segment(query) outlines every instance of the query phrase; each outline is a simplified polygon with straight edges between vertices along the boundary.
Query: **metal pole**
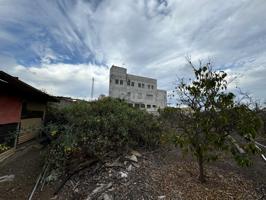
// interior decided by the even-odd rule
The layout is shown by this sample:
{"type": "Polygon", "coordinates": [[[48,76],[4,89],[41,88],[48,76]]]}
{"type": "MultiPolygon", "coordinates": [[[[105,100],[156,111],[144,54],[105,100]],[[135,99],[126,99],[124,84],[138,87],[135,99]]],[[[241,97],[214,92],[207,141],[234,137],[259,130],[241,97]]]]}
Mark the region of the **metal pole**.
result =
{"type": "Polygon", "coordinates": [[[92,77],[92,82],[91,95],[91,99],[93,99],[94,87],[94,77],[92,77]]]}

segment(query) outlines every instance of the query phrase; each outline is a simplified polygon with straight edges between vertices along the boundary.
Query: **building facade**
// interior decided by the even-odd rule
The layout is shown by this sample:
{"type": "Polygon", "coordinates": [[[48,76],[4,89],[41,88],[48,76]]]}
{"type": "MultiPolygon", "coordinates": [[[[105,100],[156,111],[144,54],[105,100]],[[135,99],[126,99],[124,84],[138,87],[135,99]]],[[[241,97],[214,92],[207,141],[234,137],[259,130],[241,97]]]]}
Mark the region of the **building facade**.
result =
{"type": "Polygon", "coordinates": [[[9,146],[15,144],[20,144],[32,139],[37,136],[43,123],[43,121],[45,116],[46,106],[48,102],[53,102],[57,101],[57,99],[27,84],[21,81],[16,77],[14,77],[0,70],[0,137],[0,144],[6,144],[9,146]],[[13,137],[16,133],[17,133],[17,137],[13,137]],[[12,139],[10,139],[12,135],[12,139]]]}
{"type": "Polygon", "coordinates": [[[166,91],[157,89],[157,81],[156,79],[139,76],[127,74],[127,68],[118,67],[113,65],[110,70],[109,94],[110,97],[123,99],[127,101],[130,105],[144,109],[150,112],[156,112],[160,108],[166,107],[167,101],[166,95],[166,91]]]}

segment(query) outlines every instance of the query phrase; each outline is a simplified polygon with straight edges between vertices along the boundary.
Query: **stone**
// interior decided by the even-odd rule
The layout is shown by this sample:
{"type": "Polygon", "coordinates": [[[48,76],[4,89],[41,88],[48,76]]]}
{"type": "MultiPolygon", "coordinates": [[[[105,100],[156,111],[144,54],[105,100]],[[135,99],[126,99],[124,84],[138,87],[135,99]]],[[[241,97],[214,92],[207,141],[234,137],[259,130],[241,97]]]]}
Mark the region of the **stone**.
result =
{"type": "Polygon", "coordinates": [[[127,171],[132,171],[132,165],[131,164],[127,167],[127,171]]]}
{"type": "Polygon", "coordinates": [[[105,191],[111,187],[112,187],[112,183],[108,183],[110,184],[99,184],[99,187],[95,188],[90,195],[89,194],[86,200],[90,200],[94,199],[94,197],[97,193],[101,193],[105,191]]]}
{"type": "Polygon", "coordinates": [[[131,154],[136,156],[137,157],[141,157],[142,155],[137,151],[133,150],[132,149],[131,154]]]}
{"type": "Polygon", "coordinates": [[[136,162],[138,162],[138,160],[136,156],[134,155],[130,155],[132,156],[127,156],[125,157],[131,161],[136,162]]]}
{"type": "Polygon", "coordinates": [[[158,199],[166,199],[166,196],[164,195],[160,196],[158,196],[158,199]]]}
{"type": "Polygon", "coordinates": [[[127,178],[128,176],[129,175],[125,172],[119,172],[119,173],[122,179],[123,178],[127,178]]]}
{"type": "Polygon", "coordinates": [[[110,195],[105,193],[103,196],[103,200],[113,200],[113,197],[110,195]]]}
{"type": "Polygon", "coordinates": [[[141,166],[137,164],[138,163],[133,163],[134,167],[139,168],[141,166]]]}

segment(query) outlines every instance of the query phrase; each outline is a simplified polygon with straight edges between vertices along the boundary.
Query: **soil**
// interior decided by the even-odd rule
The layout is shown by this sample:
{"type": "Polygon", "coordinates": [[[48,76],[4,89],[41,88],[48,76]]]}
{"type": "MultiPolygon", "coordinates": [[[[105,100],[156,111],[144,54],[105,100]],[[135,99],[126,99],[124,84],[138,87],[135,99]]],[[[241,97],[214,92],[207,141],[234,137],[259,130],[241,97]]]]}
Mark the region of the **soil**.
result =
{"type": "MultiPolygon", "coordinates": [[[[113,200],[136,199],[189,199],[246,199],[250,200],[255,199],[266,199],[265,193],[266,177],[266,163],[259,157],[253,157],[254,165],[249,168],[242,168],[236,165],[234,161],[229,158],[224,159],[221,161],[211,164],[206,167],[207,182],[202,184],[197,179],[198,172],[197,163],[192,159],[188,157],[183,157],[178,149],[168,151],[163,150],[150,152],[139,150],[142,156],[138,158],[138,162],[131,161],[124,157],[124,156],[115,161],[111,160],[104,165],[97,164],[80,172],[72,177],[65,185],[58,195],[54,197],[53,193],[60,182],[52,183],[44,186],[43,191],[37,190],[33,199],[38,199],[42,200],[51,199],[106,199],[113,200]]],[[[32,146],[23,151],[16,153],[16,156],[0,167],[0,176],[14,174],[15,178],[14,181],[8,182],[0,183],[0,200],[22,200],[28,198],[37,178],[43,167],[41,155],[42,151],[38,146],[32,146]]]]}
{"type": "Polygon", "coordinates": [[[243,169],[232,163],[231,160],[210,165],[206,167],[207,182],[202,184],[197,180],[198,170],[197,164],[193,159],[181,157],[179,149],[171,151],[146,152],[140,151],[142,157],[138,159],[137,163],[131,162],[123,157],[116,161],[113,167],[103,167],[96,173],[91,173],[97,167],[88,169],[79,173],[70,179],[56,198],[60,200],[67,199],[105,199],[123,200],[130,199],[134,200],[143,199],[173,199],[177,200],[186,199],[190,200],[199,199],[222,199],[242,199],[246,200],[259,199],[264,199],[263,195],[256,187],[263,183],[266,176],[266,172],[259,167],[243,169]],[[257,173],[252,170],[259,169],[261,174],[259,180],[253,175],[257,173]],[[101,192],[101,187],[108,187],[101,192]],[[129,172],[128,168],[132,164],[132,168],[129,172]]]}
{"type": "Polygon", "coordinates": [[[8,163],[5,163],[0,166],[0,176],[9,175],[13,174],[15,177],[13,181],[5,182],[0,182],[0,200],[18,200],[27,199],[32,189],[38,175],[41,169],[41,162],[40,149],[36,146],[31,146],[19,151],[13,156],[15,157],[9,159],[8,163]]]}

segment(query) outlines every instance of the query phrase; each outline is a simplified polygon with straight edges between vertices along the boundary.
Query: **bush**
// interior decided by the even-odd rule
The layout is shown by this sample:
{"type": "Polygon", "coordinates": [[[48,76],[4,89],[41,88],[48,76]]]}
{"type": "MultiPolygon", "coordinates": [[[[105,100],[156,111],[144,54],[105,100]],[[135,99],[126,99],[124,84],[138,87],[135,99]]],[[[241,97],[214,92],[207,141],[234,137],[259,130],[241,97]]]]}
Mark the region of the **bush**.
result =
{"type": "Polygon", "coordinates": [[[49,162],[56,168],[67,167],[73,158],[83,160],[92,157],[102,159],[107,155],[116,155],[125,152],[130,148],[140,147],[151,148],[157,147],[159,144],[161,131],[159,122],[156,116],[151,115],[145,111],[130,107],[126,102],[116,99],[107,98],[93,102],[86,102],[74,103],[71,105],[61,109],[55,109],[56,115],[52,115],[54,109],[50,109],[48,115],[53,116],[46,124],[46,130],[54,140],[51,145],[48,157],[49,162]]]}

